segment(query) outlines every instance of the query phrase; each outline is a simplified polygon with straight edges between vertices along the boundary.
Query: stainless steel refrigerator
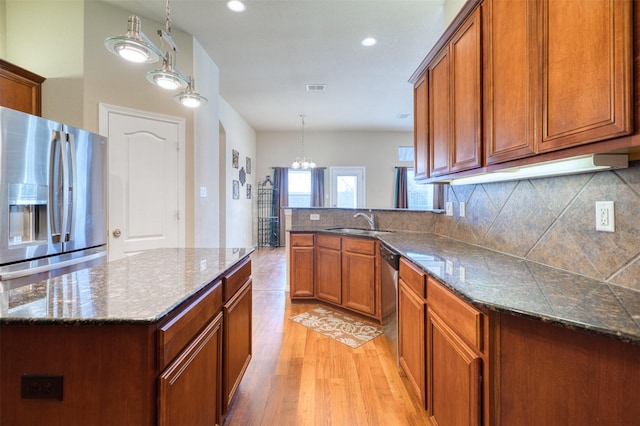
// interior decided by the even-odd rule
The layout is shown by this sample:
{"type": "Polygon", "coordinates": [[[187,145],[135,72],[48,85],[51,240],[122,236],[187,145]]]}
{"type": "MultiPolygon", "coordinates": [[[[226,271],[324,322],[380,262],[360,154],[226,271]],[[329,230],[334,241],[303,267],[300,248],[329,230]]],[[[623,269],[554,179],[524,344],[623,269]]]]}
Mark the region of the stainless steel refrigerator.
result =
{"type": "Polygon", "coordinates": [[[49,120],[10,109],[0,107],[0,281],[7,281],[42,273],[101,258],[106,255],[107,233],[107,141],[105,137],[49,120]]]}

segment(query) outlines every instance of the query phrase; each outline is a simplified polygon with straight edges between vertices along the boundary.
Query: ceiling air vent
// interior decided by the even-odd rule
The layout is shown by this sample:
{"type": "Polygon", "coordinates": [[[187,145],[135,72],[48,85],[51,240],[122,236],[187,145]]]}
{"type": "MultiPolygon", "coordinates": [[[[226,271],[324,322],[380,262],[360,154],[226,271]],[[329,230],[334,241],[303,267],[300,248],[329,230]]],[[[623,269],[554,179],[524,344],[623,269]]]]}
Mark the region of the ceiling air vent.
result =
{"type": "Polygon", "coordinates": [[[307,84],[306,87],[306,91],[309,92],[324,92],[326,89],[326,84],[307,84]]]}

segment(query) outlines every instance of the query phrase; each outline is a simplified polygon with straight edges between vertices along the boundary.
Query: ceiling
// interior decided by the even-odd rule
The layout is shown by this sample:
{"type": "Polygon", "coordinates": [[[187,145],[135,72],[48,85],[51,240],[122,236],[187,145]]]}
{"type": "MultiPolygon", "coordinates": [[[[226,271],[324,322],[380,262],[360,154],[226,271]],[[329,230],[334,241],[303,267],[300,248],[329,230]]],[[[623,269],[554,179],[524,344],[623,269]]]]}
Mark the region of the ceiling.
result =
{"type": "MultiPolygon", "coordinates": [[[[300,115],[305,114],[305,129],[319,131],[413,131],[413,91],[408,79],[444,30],[443,7],[444,0],[245,0],[246,11],[237,14],[226,7],[226,0],[170,0],[172,28],[191,33],[209,54],[220,70],[220,95],[257,131],[281,131],[301,129],[300,115]],[[306,84],[326,84],[325,92],[306,92],[306,84]],[[379,42],[371,47],[364,47],[359,43],[366,37],[375,37],[379,42]]],[[[165,23],[165,0],[102,0],[149,19],[165,23]]],[[[148,28],[143,21],[143,30],[154,42],[155,28],[148,28]]]]}

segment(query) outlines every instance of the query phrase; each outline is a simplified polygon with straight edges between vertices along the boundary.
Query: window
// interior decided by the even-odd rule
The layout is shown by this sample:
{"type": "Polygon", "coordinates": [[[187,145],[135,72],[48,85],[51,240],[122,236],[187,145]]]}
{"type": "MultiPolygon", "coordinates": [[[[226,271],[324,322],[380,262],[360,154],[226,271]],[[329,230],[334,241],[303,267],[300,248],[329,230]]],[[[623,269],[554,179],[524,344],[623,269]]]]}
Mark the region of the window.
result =
{"type": "Polygon", "coordinates": [[[311,170],[302,170],[288,169],[288,207],[311,207],[311,170]]]}
{"type": "Polygon", "coordinates": [[[414,177],[414,169],[410,167],[407,171],[407,179],[408,183],[407,187],[408,197],[408,208],[415,210],[428,210],[433,208],[433,184],[423,184],[421,185],[416,183],[414,177]]]}

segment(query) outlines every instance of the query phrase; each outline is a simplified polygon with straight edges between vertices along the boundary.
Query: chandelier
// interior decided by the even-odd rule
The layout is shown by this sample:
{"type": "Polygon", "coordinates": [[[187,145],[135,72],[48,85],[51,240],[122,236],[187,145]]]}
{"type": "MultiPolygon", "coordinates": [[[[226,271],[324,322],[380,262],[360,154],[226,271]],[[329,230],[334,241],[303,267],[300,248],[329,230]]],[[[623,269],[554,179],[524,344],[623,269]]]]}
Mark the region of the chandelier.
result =
{"type": "Polygon", "coordinates": [[[171,36],[171,24],[169,0],[166,0],[166,17],[165,30],[158,30],[157,33],[161,39],[162,50],[152,43],[141,30],[141,22],[139,17],[135,15],[129,16],[126,35],[108,37],[105,41],[106,48],[114,54],[130,62],[143,63],[152,63],[162,59],[163,63],[161,68],[148,72],[146,77],[148,81],[164,89],[171,90],[184,90],[173,97],[175,101],[185,106],[193,108],[206,103],[207,99],[195,91],[194,78],[185,76],[176,66],[175,59],[178,49],[171,36]],[[164,52],[165,42],[168,47],[164,52]]]}
{"type": "Polygon", "coordinates": [[[316,163],[313,162],[311,158],[306,158],[304,155],[304,130],[305,120],[304,122],[305,115],[300,115],[302,125],[301,128],[301,137],[302,157],[296,157],[295,161],[292,163],[291,168],[294,169],[311,169],[316,167],[316,163]]]}

